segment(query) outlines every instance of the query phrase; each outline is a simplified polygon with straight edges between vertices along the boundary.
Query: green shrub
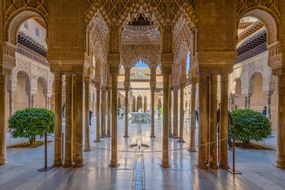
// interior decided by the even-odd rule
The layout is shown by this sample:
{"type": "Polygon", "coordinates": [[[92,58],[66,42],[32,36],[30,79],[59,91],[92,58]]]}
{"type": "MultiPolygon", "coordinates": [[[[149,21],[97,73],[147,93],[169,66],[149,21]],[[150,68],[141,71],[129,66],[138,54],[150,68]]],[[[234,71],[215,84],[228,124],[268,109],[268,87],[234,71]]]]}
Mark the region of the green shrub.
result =
{"type": "Polygon", "coordinates": [[[243,146],[249,146],[251,140],[260,141],[266,138],[270,135],[271,135],[271,130],[270,121],[261,113],[248,109],[240,109],[233,112],[231,113],[232,117],[234,126],[232,127],[230,132],[233,136],[234,133],[236,139],[240,141],[245,145],[243,146]]]}
{"type": "Polygon", "coordinates": [[[51,111],[46,109],[32,108],[27,108],[27,109],[19,111],[17,111],[14,115],[10,117],[8,123],[9,123],[9,127],[12,131],[11,133],[13,138],[21,137],[24,138],[29,138],[30,144],[34,145],[36,141],[36,136],[40,136],[41,137],[46,133],[53,133],[54,129],[54,113],[51,111]]]}

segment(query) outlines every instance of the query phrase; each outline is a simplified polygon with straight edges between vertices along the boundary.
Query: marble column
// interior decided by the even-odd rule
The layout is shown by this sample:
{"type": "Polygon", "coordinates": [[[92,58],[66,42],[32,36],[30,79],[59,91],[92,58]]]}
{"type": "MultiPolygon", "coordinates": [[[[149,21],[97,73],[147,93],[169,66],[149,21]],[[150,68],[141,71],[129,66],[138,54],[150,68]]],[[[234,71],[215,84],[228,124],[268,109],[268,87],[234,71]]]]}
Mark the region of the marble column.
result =
{"type": "Polygon", "coordinates": [[[28,98],[29,103],[29,107],[32,108],[34,108],[34,94],[31,94],[31,91],[28,98]]]}
{"type": "Polygon", "coordinates": [[[6,103],[5,99],[6,97],[6,76],[4,73],[0,73],[0,132],[0,165],[2,165],[6,163],[6,130],[5,119],[6,113],[5,115],[6,109],[5,107],[6,103]]]}
{"type": "Polygon", "coordinates": [[[191,92],[191,124],[190,129],[191,127],[190,136],[190,151],[192,152],[196,152],[195,141],[195,129],[196,119],[195,115],[196,111],[196,105],[195,107],[196,101],[196,93],[197,79],[193,79],[192,77],[191,92]]]}
{"type": "Polygon", "coordinates": [[[78,95],[76,89],[77,91],[77,85],[75,81],[75,77],[73,74],[73,96],[72,113],[73,113],[72,116],[72,157],[73,163],[76,159],[76,149],[77,143],[76,139],[77,129],[77,121],[76,123],[77,117],[75,113],[77,109],[78,102],[77,101],[78,98],[77,97],[78,95]]]}
{"type": "Polygon", "coordinates": [[[184,138],[183,140],[184,128],[184,84],[181,84],[180,89],[180,117],[179,132],[179,138],[178,142],[181,143],[185,143],[184,138]]]}
{"type": "Polygon", "coordinates": [[[210,168],[215,169],[217,169],[217,75],[212,75],[210,81],[211,79],[210,88],[210,114],[211,112],[210,118],[211,116],[210,123],[210,155],[209,164],[210,168]]]}
{"type": "Polygon", "coordinates": [[[163,138],[162,143],[163,143],[162,162],[161,167],[164,168],[168,168],[170,167],[169,162],[168,140],[169,136],[168,131],[169,133],[168,124],[168,119],[169,101],[169,78],[170,72],[164,71],[163,74],[163,138]]]}
{"type": "Polygon", "coordinates": [[[112,75],[112,136],[111,141],[112,139],[111,145],[112,143],[111,160],[110,167],[116,167],[118,166],[117,159],[117,111],[118,97],[117,99],[118,93],[118,72],[113,72],[112,75]]]}
{"type": "Polygon", "coordinates": [[[278,119],[277,138],[277,158],[276,165],[278,168],[285,169],[285,125],[285,82],[285,75],[283,72],[282,74],[278,76],[278,119]]]}
{"type": "Polygon", "coordinates": [[[220,131],[219,129],[220,137],[220,154],[220,158],[219,165],[220,163],[220,168],[224,169],[228,169],[228,145],[227,147],[228,141],[228,74],[226,73],[221,75],[221,89],[223,89],[221,92],[221,98],[220,117],[220,131]]]}
{"type": "Polygon", "coordinates": [[[73,90],[73,77],[71,73],[66,73],[65,75],[66,91],[65,96],[66,94],[66,106],[65,131],[65,152],[64,167],[71,167],[72,165],[72,146],[71,142],[72,138],[72,113],[73,115],[72,110],[73,90]]]}
{"type": "Polygon", "coordinates": [[[154,106],[155,100],[155,96],[156,80],[156,68],[152,68],[151,71],[150,87],[151,93],[151,133],[150,137],[153,138],[155,138],[155,110],[154,106]]]}
{"type": "Polygon", "coordinates": [[[174,87],[173,93],[174,97],[173,95],[173,102],[174,100],[173,105],[173,134],[174,138],[178,138],[178,90],[175,88],[174,87]]]}
{"type": "Polygon", "coordinates": [[[155,97],[155,88],[153,85],[151,88],[151,133],[150,137],[153,138],[155,138],[155,112],[154,103],[155,99],[154,101],[155,97]]]}
{"type": "Polygon", "coordinates": [[[75,167],[81,167],[84,165],[83,154],[83,74],[79,73],[77,73],[75,77],[76,89],[77,97],[76,102],[77,100],[77,109],[73,111],[76,116],[76,152],[75,167]]]}
{"type": "Polygon", "coordinates": [[[209,122],[208,108],[207,110],[208,104],[207,106],[208,100],[207,102],[208,96],[208,76],[204,73],[202,74],[200,74],[199,79],[199,140],[198,159],[198,167],[201,169],[208,169],[207,162],[207,151],[206,144],[207,140],[206,135],[207,137],[206,131],[207,133],[207,127],[209,122]]]}
{"type": "Polygon", "coordinates": [[[12,116],[14,112],[14,91],[12,87],[12,75],[9,75],[8,79],[9,89],[9,116],[12,116]]]}
{"type": "Polygon", "coordinates": [[[267,94],[266,92],[266,110],[267,108],[266,112],[267,114],[266,115],[269,120],[271,120],[271,100],[272,92],[268,92],[267,94]]]}
{"type": "Polygon", "coordinates": [[[129,104],[128,103],[129,99],[129,95],[130,81],[130,70],[129,68],[125,68],[125,79],[124,83],[125,91],[125,125],[124,136],[125,138],[129,137],[128,134],[128,108],[129,104]]]}
{"type": "Polygon", "coordinates": [[[89,76],[84,78],[85,88],[85,120],[85,136],[84,151],[86,152],[90,151],[90,146],[89,131],[90,121],[92,118],[92,114],[91,117],[89,113],[90,105],[90,80],[89,76]]]}
{"type": "Polygon", "coordinates": [[[251,94],[247,94],[245,97],[245,107],[246,109],[250,109],[250,104],[251,94]]]}
{"type": "Polygon", "coordinates": [[[50,97],[46,96],[46,109],[50,109],[50,97]]]}
{"type": "Polygon", "coordinates": [[[171,138],[173,137],[172,128],[171,121],[172,123],[172,91],[170,86],[169,91],[169,103],[168,118],[168,123],[169,133],[169,137],[171,138]]]}
{"type": "Polygon", "coordinates": [[[100,142],[100,83],[96,83],[95,85],[96,89],[96,138],[95,142],[100,142]]]}
{"type": "Polygon", "coordinates": [[[111,87],[108,87],[107,96],[107,111],[108,109],[107,114],[107,137],[110,137],[111,135],[111,117],[112,119],[111,112],[111,90],[109,88],[111,87]]]}
{"type": "Polygon", "coordinates": [[[56,167],[62,166],[62,123],[62,73],[60,72],[53,74],[56,76],[54,76],[55,96],[55,131],[54,150],[54,161],[53,165],[56,167]]]}
{"type": "Polygon", "coordinates": [[[105,112],[106,100],[106,93],[105,88],[106,87],[102,86],[101,91],[101,136],[102,138],[106,137],[106,116],[105,112]]]}

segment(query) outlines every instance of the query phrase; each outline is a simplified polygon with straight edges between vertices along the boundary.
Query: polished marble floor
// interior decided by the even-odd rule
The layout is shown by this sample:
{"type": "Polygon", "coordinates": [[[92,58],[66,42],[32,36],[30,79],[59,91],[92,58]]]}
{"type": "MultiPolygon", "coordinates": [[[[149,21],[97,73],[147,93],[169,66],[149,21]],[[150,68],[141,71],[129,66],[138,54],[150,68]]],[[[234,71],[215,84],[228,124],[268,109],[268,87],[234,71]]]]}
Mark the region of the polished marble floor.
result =
{"type": "MultiPolygon", "coordinates": [[[[170,150],[171,168],[167,169],[160,168],[161,156],[161,121],[156,121],[156,139],[150,139],[150,128],[149,124],[130,124],[129,129],[130,137],[127,139],[123,138],[124,120],[118,120],[118,142],[120,151],[118,155],[119,167],[114,169],[109,167],[111,140],[110,138],[105,138],[99,143],[93,142],[95,138],[95,124],[90,127],[90,135],[92,151],[84,153],[85,161],[85,167],[77,169],[71,169],[55,168],[45,172],[37,171],[43,166],[43,147],[32,149],[22,149],[8,148],[7,151],[9,163],[0,167],[0,190],[11,190],[15,189],[24,190],[44,189],[48,190],[71,189],[78,189],[87,190],[91,189],[102,190],[107,190],[111,189],[118,190],[140,189],[157,190],[173,190],[196,189],[207,190],[218,189],[255,190],[259,189],[270,190],[278,190],[285,189],[285,171],[279,170],[273,166],[275,159],[276,151],[245,150],[237,149],[237,169],[242,172],[242,175],[233,175],[223,170],[214,170],[204,171],[197,169],[197,153],[191,153],[187,150],[189,146],[189,124],[185,122],[185,144],[178,144],[176,139],[170,139],[169,146],[170,150]],[[137,146],[130,149],[131,144],[145,144],[149,146],[146,150],[137,146]]],[[[53,146],[53,142],[48,145],[49,164],[52,165],[53,146]]],[[[231,160],[231,153],[229,150],[229,159],[231,160]]]]}

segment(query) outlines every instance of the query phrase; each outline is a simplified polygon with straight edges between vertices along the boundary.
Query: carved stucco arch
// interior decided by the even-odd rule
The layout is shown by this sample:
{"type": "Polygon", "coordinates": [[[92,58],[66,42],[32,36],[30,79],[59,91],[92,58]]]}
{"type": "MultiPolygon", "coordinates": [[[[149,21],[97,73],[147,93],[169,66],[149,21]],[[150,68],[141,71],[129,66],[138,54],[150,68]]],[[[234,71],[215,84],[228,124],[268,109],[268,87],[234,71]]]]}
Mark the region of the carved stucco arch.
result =
{"type": "Polygon", "coordinates": [[[249,16],[256,18],[262,22],[265,26],[267,30],[268,34],[267,41],[267,43],[270,47],[270,45],[275,43],[278,42],[279,35],[280,35],[278,31],[278,22],[279,24],[278,16],[277,16],[269,9],[262,7],[252,7],[243,12],[238,18],[239,19],[237,23],[244,17],[249,16]]]}
{"type": "Polygon", "coordinates": [[[160,13],[157,8],[153,6],[146,2],[141,3],[139,2],[133,2],[130,7],[129,5],[120,16],[118,20],[118,25],[122,27],[128,23],[128,21],[130,21],[136,18],[138,13],[139,14],[142,13],[149,17],[147,18],[152,18],[152,20],[156,26],[158,26],[160,29],[164,24],[165,26],[165,20],[163,16],[160,13]]]}
{"type": "Polygon", "coordinates": [[[38,87],[38,83],[41,82],[42,82],[43,88],[43,92],[46,98],[48,94],[48,82],[45,77],[41,76],[40,75],[37,79],[37,89],[38,87]]]}
{"type": "Polygon", "coordinates": [[[150,68],[157,67],[157,66],[160,62],[160,53],[159,48],[160,50],[160,45],[123,45],[122,50],[122,58],[123,66],[126,68],[130,68],[134,66],[138,60],[144,60],[145,62],[149,67],[150,68]]]}
{"type": "MultiPolygon", "coordinates": [[[[186,79],[186,61],[188,54],[189,51],[190,53],[190,59],[192,60],[194,49],[194,41],[193,43],[194,38],[193,31],[195,27],[194,26],[185,13],[181,13],[179,18],[177,18],[174,28],[173,36],[173,40],[174,64],[179,65],[180,70],[177,70],[173,72],[174,78],[186,79]]],[[[176,81],[176,82],[178,86],[179,81],[176,81]]]]}
{"type": "Polygon", "coordinates": [[[44,15],[38,10],[34,8],[24,8],[17,10],[14,14],[13,13],[7,21],[6,24],[5,40],[14,45],[17,45],[17,37],[19,29],[23,22],[29,19],[34,18],[40,19],[45,25],[46,29],[48,25],[47,22],[47,21],[44,15]]]}

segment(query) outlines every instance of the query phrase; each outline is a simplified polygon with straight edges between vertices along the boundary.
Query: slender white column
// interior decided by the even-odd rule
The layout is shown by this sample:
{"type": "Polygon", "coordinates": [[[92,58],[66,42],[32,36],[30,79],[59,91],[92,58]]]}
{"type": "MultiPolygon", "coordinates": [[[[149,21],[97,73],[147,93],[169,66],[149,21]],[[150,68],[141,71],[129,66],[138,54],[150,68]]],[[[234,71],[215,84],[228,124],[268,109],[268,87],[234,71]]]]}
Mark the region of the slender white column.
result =
{"type": "Polygon", "coordinates": [[[95,142],[100,142],[100,83],[96,83],[95,86],[96,84],[96,138],[95,142]]]}
{"type": "Polygon", "coordinates": [[[5,116],[6,108],[5,110],[6,100],[5,102],[6,94],[6,77],[4,73],[0,73],[0,165],[2,165],[6,163],[6,131],[5,120],[5,116]]]}
{"type": "Polygon", "coordinates": [[[195,117],[196,109],[196,105],[195,107],[196,101],[196,93],[197,79],[192,78],[194,79],[192,79],[191,90],[191,129],[190,136],[191,134],[190,143],[190,151],[192,152],[196,152],[195,143],[195,131],[196,115],[195,117]]]}
{"type": "Polygon", "coordinates": [[[221,92],[221,108],[220,117],[221,115],[220,124],[220,168],[224,169],[228,169],[228,148],[227,144],[228,140],[228,73],[227,75],[226,73],[221,75],[221,89],[223,89],[221,92]]]}
{"type": "Polygon", "coordinates": [[[84,151],[88,152],[89,150],[90,152],[90,146],[89,131],[90,121],[92,118],[89,113],[90,105],[90,80],[89,76],[84,78],[85,88],[85,120],[85,136],[84,151]]]}
{"type": "Polygon", "coordinates": [[[60,72],[56,73],[55,74],[54,84],[55,88],[55,130],[54,157],[54,164],[52,164],[56,167],[62,166],[62,73],[60,72]]]}
{"type": "Polygon", "coordinates": [[[180,123],[179,128],[180,126],[179,134],[179,138],[178,142],[181,143],[185,143],[184,138],[183,140],[184,128],[184,85],[182,82],[180,89],[180,123]]]}
{"type": "Polygon", "coordinates": [[[71,73],[67,73],[66,75],[65,73],[66,92],[66,107],[65,132],[65,152],[64,167],[71,167],[72,165],[72,146],[71,142],[72,138],[72,113],[72,108],[73,90],[73,77],[71,73]]]}
{"type": "Polygon", "coordinates": [[[75,76],[77,99],[77,109],[73,111],[76,116],[76,144],[77,142],[76,149],[76,154],[75,167],[81,167],[84,165],[83,154],[83,74],[79,73],[75,76]]]}

